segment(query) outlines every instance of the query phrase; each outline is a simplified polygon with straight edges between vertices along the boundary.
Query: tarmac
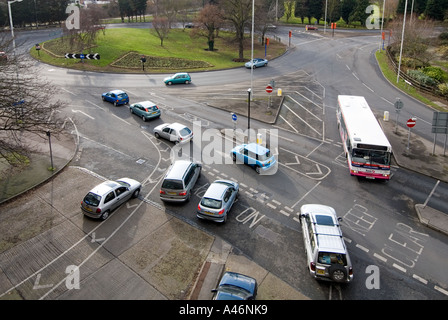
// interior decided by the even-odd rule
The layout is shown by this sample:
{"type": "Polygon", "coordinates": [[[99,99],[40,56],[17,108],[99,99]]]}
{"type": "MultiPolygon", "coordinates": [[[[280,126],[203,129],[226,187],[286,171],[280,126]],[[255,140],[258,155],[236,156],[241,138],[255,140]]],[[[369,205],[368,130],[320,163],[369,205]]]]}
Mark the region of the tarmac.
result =
{"type": "MultiPolygon", "coordinates": [[[[212,298],[211,289],[216,287],[224,271],[228,270],[250,275],[256,278],[259,286],[257,299],[266,300],[308,300],[309,298],[256,263],[232,248],[230,244],[217,237],[196,229],[196,233],[207,242],[207,252],[201,254],[201,260],[197,269],[191,268],[191,275],[185,275],[184,279],[194,279],[192,283],[188,284],[188,293],[180,299],[193,300],[208,300],[212,298]]],[[[55,170],[48,173],[48,157],[45,166],[32,166],[20,172],[3,171],[2,175],[7,172],[5,180],[3,176],[1,181],[0,223],[7,221],[2,215],[8,216],[12,206],[17,213],[17,205],[26,205],[27,201],[20,201],[21,197],[35,196],[33,192],[26,191],[45,188],[45,184],[49,181],[72,170],[78,170],[71,166],[71,162],[77,155],[77,138],[69,134],[52,137],[52,151],[55,170]],[[17,186],[23,186],[23,190],[19,190],[17,186]],[[45,174],[36,174],[40,170],[45,174]]],[[[408,130],[401,127],[395,128],[395,121],[386,121],[379,119],[392,146],[394,158],[398,166],[430,176],[441,181],[448,182],[448,161],[441,148],[437,147],[433,156],[433,143],[411,133],[410,149],[407,149],[407,142],[408,130]]],[[[448,235],[448,213],[437,211],[424,203],[415,205],[416,214],[422,224],[448,235]]],[[[31,162],[35,161],[41,163],[43,155],[49,155],[48,140],[43,137],[33,137],[28,139],[33,151],[31,155],[31,162]]],[[[171,294],[167,288],[157,284],[163,279],[150,278],[149,282],[158,292],[148,298],[157,299],[178,299],[178,296],[171,294]]],[[[185,229],[194,228],[185,222],[172,216],[165,222],[173,227],[166,230],[175,229],[179,230],[178,226],[183,224],[185,229]]],[[[153,206],[151,216],[165,217],[167,214],[163,209],[153,206]]],[[[272,119],[266,119],[266,113],[258,117],[255,112],[252,117],[261,121],[272,123],[272,119]]],[[[94,290],[92,299],[111,298],[118,298],[114,296],[101,295],[94,290]]],[[[171,237],[182,237],[180,233],[172,232],[171,237]]],[[[164,243],[150,245],[155,250],[164,243]]],[[[274,107],[271,117],[276,117],[277,111],[274,107]]],[[[170,250],[171,254],[185,254],[185,252],[177,252],[170,250]]],[[[64,299],[69,297],[62,295],[56,299],[64,299]]],[[[90,299],[88,295],[83,295],[81,299],[90,299]]],[[[132,297],[119,297],[123,299],[132,299],[132,297]]],[[[173,263],[178,263],[177,259],[172,259],[173,263]]],[[[0,273],[0,285],[3,280],[0,273]]],[[[265,110],[264,106],[258,110],[265,110]]],[[[187,241],[183,237],[181,242],[187,241]]]]}

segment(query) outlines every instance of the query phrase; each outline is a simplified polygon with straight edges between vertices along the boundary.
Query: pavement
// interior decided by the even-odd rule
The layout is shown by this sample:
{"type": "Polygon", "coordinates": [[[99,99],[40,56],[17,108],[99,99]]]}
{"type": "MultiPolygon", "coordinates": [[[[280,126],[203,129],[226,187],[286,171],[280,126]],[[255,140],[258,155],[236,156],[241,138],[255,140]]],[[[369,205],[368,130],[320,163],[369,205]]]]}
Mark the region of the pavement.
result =
{"type": "MultiPolygon", "coordinates": [[[[163,220],[164,237],[159,237],[149,234],[144,236],[151,239],[144,251],[149,256],[148,250],[156,250],[157,261],[171,261],[172,266],[163,265],[163,272],[149,273],[155,266],[141,260],[135,260],[139,251],[121,253],[115,261],[116,268],[127,261],[130,269],[139,274],[136,278],[145,280],[146,299],[169,299],[208,300],[212,298],[211,289],[215,288],[223,272],[227,270],[250,275],[256,278],[259,284],[258,299],[267,300],[305,300],[309,298],[233,248],[230,244],[217,237],[195,228],[185,222],[165,212],[163,208],[149,204],[147,210],[153,224],[158,219],[163,220]],[[185,257],[189,252],[195,256],[196,265],[182,268],[183,275],[175,274],[170,275],[170,270],[176,271],[179,260],[177,256],[185,257]],[[174,284],[167,285],[167,277],[176,280],[184,287],[179,288],[174,284]],[[195,237],[188,237],[180,229],[195,233],[195,237]],[[172,292],[172,290],[185,292],[183,296],[172,292]],[[172,245],[168,250],[163,239],[172,245]],[[185,245],[172,246],[176,241],[185,245]],[[160,255],[171,258],[161,259],[160,255]],[[203,239],[201,243],[197,243],[198,239],[203,239]],[[198,251],[191,248],[203,248],[198,251]]],[[[52,153],[55,170],[49,170],[49,143],[46,137],[29,137],[28,140],[33,150],[30,157],[32,165],[18,172],[7,170],[3,163],[0,191],[0,231],[9,233],[9,238],[0,237],[0,255],[24,242],[29,241],[33,234],[22,239],[13,234],[15,226],[4,225],[13,219],[7,219],[9,215],[20,212],[21,206],[31,214],[28,197],[39,197],[38,190],[48,188],[47,184],[51,181],[51,191],[69,187],[66,180],[75,183],[84,176],[91,181],[96,181],[99,177],[71,165],[71,161],[77,157],[77,138],[68,133],[52,138],[52,153]],[[8,239],[16,241],[5,246],[8,239]],[[40,166],[34,166],[34,162],[40,163],[40,166]],[[35,172],[42,171],[42,175],[35,172]]],[[[409,151],[407,147],[407,129],[399,127],[396,131],[394,122],[378,118],[391,144],[397,165],[435,178],[448,183],[448,161],[439,147],[435,148],[435,155],[432,155],[433,143],[411,133],[409,151]]],[[[448,213],[438,211],[425,204],[416,204],[416,213],[422,224],[448,235],[448,213]]],[[[129,299],[138,298],[130,288],[128,296],[116,296],[112,290],[101,292],[93,274],[89,279],[98,287],[80,294],[54,296],[58,299],[129,299]]],[[[252,118],[272,124],[279,110],[278,104],[281,99],[267,112],[265,100],[260,107],[254,101],[252,118]]],[[[3,265],[0,269],[0,285],[6,288],[4,274],[2,274],[3,265]]],[[[77,217],[74,221],[82,221],[82,213],[76,212],[77,217]]],[[[80,230],[87,234],[85,227],[80,223],[80,230]]],[[[25,226],[21,225],[16,232],[23,232],[25,226]]],[[[241,111],[244,115],[245,103],[241,103],[241,111]]],[[[136,248],[146,241],[139,239],[136,248]]],[[[48,228],[56,228],[58,224],[51,224],[48,228]]],[[[58,210],[55,205],[50,211],[58,210]]],[[[22,299],[24,296],[11,296],[22,299]]]]}

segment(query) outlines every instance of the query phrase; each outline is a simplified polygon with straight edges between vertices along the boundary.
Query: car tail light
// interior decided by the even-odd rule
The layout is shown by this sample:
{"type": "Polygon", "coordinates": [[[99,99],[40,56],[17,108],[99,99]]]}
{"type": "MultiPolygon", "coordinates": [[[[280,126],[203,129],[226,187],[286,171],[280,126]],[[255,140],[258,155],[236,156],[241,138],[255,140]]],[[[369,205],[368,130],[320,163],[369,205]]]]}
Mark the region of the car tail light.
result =
{"type": "Polygon", "coordinates": [[[99,208],[97,208],[96,211],[96,213],[101,213],[101,209],[99,208]]]}
{"type": "Polygon", "coordinates": [[[199,212],[200,210],[201,212],[201,208],[199,203],[197,208],[199,212]]]}
{"type": "Polygon", "coordinates": [[[160,191],[159,193],[161,194],[165,194],[165,191],[161,190],[160,191]]]}
{"type": "Polygon", "coordinates": [[[185,192],[180,192],[179,195],[182,196],[186,196],[187,194],[186,190],[185,192]]]}
{"type": "Polygon", "coordinates": [[[312,271],[316,271],[316,266],[314,262],[311,262],[310,265],[310,270],[312,271]]]}
{"type": "Polygon", "coordinates": [[[222,215],[224,213],[224,209],[223,209],[217,213],[219,214],[217,215],[222,215]]]}
{"type": "Polygon", "coordinates": [[[349,269],[349,276],[352,276],[353,274],[353,270],[351,266],[349,269]]]}

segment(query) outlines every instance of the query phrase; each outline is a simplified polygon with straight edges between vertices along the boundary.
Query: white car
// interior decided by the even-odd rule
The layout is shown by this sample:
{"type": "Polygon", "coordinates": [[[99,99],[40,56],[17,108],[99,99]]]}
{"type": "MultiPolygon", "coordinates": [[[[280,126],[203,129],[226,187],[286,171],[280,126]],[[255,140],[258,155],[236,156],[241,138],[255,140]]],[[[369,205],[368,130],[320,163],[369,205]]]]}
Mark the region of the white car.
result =
{"type": "Polygon", "coordinates": [[[130,199],[138,197],[141,189],[141,183],[133,179],[127,178],[122,178],[115,181],[106,181],[94,187],[84,198],[81,203],[81,208],[84,214],[85,215],[94,218],[99,218],[103,220],[107,219],[111,212],[130,199]]]}
{"type": "Polygon", "coordinates": [[[193,132],[186,126],[179,123],[173,123],[169,124],[163,124],[155,127],[153,131],[156,138],[162,138],[166,139],[175,143],[185,143],[189,141],[193,138],[193,132]]]}
{"type": "Polygon", "coordinates": [[[353,280],[353,270],[350,258],[342,236],[342,232],[339,225],[340,218],[338,218],[334,209],[328,206],[317,204],[308,204],[302,206],[300,210],[300,221],[303,233],[303,237],[307,255],[307,265],[310,273],[315,279],[322,280],[330,280],[341,283],[345,282],[349,282],[353,280]]]}

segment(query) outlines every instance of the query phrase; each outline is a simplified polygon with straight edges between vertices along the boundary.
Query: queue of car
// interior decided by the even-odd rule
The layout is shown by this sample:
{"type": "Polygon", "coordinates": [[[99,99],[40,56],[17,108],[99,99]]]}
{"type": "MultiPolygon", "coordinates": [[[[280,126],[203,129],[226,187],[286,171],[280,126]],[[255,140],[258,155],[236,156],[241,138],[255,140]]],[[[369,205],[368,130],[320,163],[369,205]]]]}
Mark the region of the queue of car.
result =
{"type": "MultiPolygon", "coordinates": [[[[319,280],[330,280],[336,282],[349,282],[353,280],[353,270],[350,258],[345,245],[339,223],[340,219],[332,207],[316,204],[308,204],[301,207],[299,216],[307,258],[307,267],[311,276],[319,280]]],[[[91,189],[81,202],[81,209],[86,216],[104,220],[108,218],[111,212],[130,199],[138,197],[142,186],[138,181],[128,178],[124,178],[114,181],[106,181],[91,189]]],[[[168,169],[163,178],[160,189],[160,199],[165,202],[186,202],[191,199],[192,191],[201,173],[202,165],[197,162],[185,160],[176,160],[168,169]]],[[[196,214],[197,218],[222,223],[226,222],[230,211],[238,196],[239,190],[239,183],[231,180],[215,180],[210,185],[201,198],[197,206],[196,214]]],[[[249,276],[232,272],[225,272],[222,277],[217,288],[212,290],[215,299],[219,300],[234,299],[246,300],[255,299],[257,292],[257,283],[255,279],[249,276]]],[[[251,167],[259,174],[271,169],[276,165],[277,161],[268,148],[256,143],[247,143],[234,147],[229,154],[234,162],[242,163],[251,167]]],[[[193,132],[186,126],[179,123],[167,123],[156,126],[153,131],[156,138],[163,138],[175,143],[187,143],[193,139],[193,132]]],[[[130,112],[142,118],[143,121],[160,118],[161,112],[157,105],[150,101],[143,101],[129,105],[130,112]]],[[[111,102],[116,106],[129,103],[129,96],[123,90],[113,90],[102,94],[103,101],[111,102]]],[[[185,73],[179,73],[163,80],[168,85],[179,83],[191,83],[191,77],[185,73]]],[[[245,67],[267,66],[267,60],[253,59],[245,67]]]]}

